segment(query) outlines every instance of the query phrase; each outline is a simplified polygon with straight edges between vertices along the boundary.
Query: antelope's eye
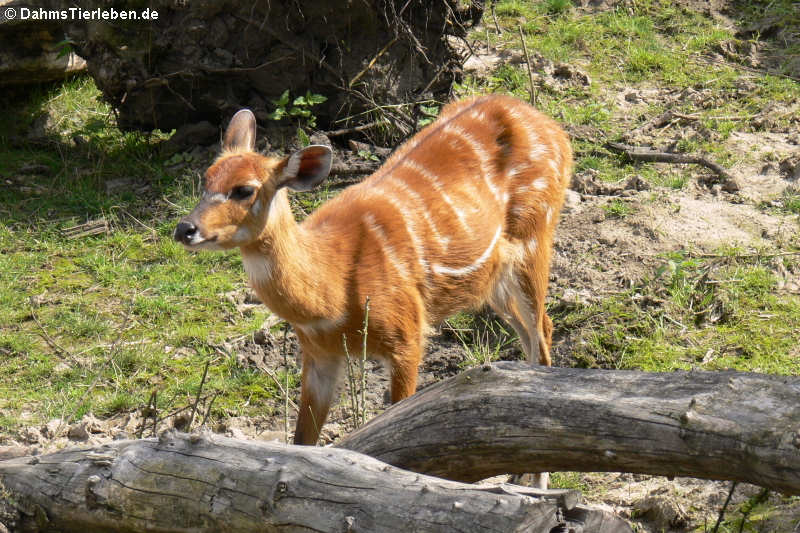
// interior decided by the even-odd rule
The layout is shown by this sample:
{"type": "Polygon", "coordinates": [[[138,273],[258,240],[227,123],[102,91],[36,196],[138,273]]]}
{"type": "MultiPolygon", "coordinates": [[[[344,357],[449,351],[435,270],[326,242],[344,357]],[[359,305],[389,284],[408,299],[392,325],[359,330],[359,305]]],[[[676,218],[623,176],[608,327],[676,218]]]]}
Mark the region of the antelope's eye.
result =
{"type": "Polygon", "coordinates": [[[228,197],[234,200],[243,200],[248,198],[255,192],[255,188],[251,186],[237,186],[232,189],[228,197]]]}

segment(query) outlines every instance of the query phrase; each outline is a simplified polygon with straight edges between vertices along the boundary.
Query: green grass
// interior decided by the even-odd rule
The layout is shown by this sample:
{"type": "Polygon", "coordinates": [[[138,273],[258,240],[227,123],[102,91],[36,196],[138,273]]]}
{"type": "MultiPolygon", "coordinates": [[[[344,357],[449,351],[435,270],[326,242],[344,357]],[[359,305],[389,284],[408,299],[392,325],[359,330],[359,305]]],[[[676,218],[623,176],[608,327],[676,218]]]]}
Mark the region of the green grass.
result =
{"type": "Polygon", "coordinates": [[[627,203],[619,199],[615,199],[610,202],[602,206],[602,208],[606,215],[613,218],[624,218],[633,213],[634,209],[627,203]]]}
{"type": "Polygon", "coordinates": [[[796,351],[800,337],[800,299],[795,295],[781,295],[776,292],[777,280],[766,266],[770,259],[742,256],[733,251],[712,260],[677,254],[665,259],[663,266],[638,285],[595,304],[562,310],[553,309],[553,319],[562,334],[571,334],[575,347],[574,356],[579,366],[662,371],[697,368],[707,370],[730,369],[788,375],[800,374],[800,360],[796,351]]]}
{"type": "Polygon", "coordinates": [[[264,373],[238,367],[233,357],[219,348],[226,340],[248,334],[260,327],[267,315],[265,308],[243,317],[223,294],[246,286],[240,259],[236,253],[190,254],[170,238],[176,220],[197,201],[197,177],[187,170],[174,170],[158,154],[157,143],[166,136],[122,133],[115,126],[112,113],[89,78],[80,77],[4,101],[0,134],[0,175],[8,186],[0,187],[0,273],[0,408],[4,433],[22,425],[35,425],[56,417],[78,417],[87,412],[106,417],[145,406],[152,390],[157,390],[161,413],[186,404],[196,394],[205,361],[212,361],[204,391],[221,393],[214,403],[214,416],[265,412],[265,402],[276,395],[276,387],[264,373]],[[66,227],[103,217],[111,227],[108,234],[70,240],[61,233],[66,227]],[[18,141],[35,116],[50,116],[46,130],[35,142],[18,141]],[[114,194],[106,194],[106,181],[131,177],[133,185],[114,194]]]}

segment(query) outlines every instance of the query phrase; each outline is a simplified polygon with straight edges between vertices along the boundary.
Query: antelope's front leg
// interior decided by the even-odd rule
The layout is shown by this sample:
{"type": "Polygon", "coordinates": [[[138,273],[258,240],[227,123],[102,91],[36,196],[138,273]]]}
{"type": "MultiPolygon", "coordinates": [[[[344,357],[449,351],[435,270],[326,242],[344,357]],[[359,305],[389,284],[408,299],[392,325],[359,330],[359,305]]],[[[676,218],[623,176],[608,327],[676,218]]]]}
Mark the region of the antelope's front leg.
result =
{"type": "Polygon", "coordinates": [[[316,445],[321,429],[327,417],[337,387],[342,366],[342,359],[337,357],[317,357],[304,350],[302,363],[301,386],[301,396],[294,440],[294,444],[309,445],[316,445]]]}

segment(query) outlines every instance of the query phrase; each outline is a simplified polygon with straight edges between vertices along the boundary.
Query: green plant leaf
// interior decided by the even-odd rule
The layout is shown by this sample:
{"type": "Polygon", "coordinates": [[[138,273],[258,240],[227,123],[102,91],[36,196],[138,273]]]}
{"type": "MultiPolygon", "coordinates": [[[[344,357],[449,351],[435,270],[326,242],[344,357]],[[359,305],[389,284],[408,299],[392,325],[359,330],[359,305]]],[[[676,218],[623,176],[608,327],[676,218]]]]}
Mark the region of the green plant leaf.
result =
{"type": "Polygon", "coordinates": [[[279,107],[283,107],[287,105],[289,101],[289,91],[287,88],[281,95],[278,100],[274,100],[273,103],[274,104],[279,107]]]}
{"type": "Polygon", "coordinates": [[[307,133],[300,127],[298,127],[297,131],[297,135],[299,140],[303,147],[311,145],[310,144],[310,139],[307,133]]]}
{"type": "Polygon", "coordinates": [[[307,92],[305,97],[307,102],[311,105],[321,104],[329,99],[325,96],[320,94],[314,94],[307,92]]]}

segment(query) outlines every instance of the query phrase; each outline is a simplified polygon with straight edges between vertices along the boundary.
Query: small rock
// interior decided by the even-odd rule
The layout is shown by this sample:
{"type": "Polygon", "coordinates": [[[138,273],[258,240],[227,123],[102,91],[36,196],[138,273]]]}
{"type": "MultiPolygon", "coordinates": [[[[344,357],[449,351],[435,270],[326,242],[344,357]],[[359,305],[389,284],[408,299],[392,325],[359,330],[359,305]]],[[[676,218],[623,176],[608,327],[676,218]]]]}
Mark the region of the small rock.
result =
{"type": "Polygon", "coordinates": [[[573,65],[565,63],[556,63],[553,69],[552,76],[557,79],[573,82],[579,85],[587,86],[591,84],[591,80],[588,74],[584,72],[584,71],[573,65]]]}
{"type": "Polygon", "coordinates": [[[240,428],[236,427],[229,427],[225,435],[235,439],[243,440],[247,440],[247,436],[240,428]]]}
{"type": "Polygon", "coordinates": [[[726,180],[722,183],[722,187],[721,187],[724,192],[733,193],[740,191],[740,186],[736,180],[731,178],[726,180]]]}
{"type": "Polygon", "coordinates": [[[572,188],[576,191],[582,194],[594,195],[599,194],[600,186],[597,182],[597,176],[599,173],[593,169],[588,169],[574,175],[572,181],[572,188]]]}
{"type": "Polygon", "coordinates": [[[640,95],[637,91],[631,90],[630,90],[624,94],[624,97],[625,101],[632,103],[637,103],[641,101],[642,100],[640,95]]]}
{"type": "Polygon", "coordinates": [[[178,431],[185,432],[189,430],[190,414],[188,413],[182,413],[173,417],[172,424],[173,428],[178,431]]]}
{"type": "Polygon", "coordinates": [[[247,290],[244,295],[244,303],[253,305],[262,303],[260,299],[256,293],[252,290],[247,290]]]}
{"type": "Polygon", "coordinates": [[[38,428],[30,426],[23,429],[20,435],[21,440],[29,444],[37,444],[41,443],[44,439],[42,434],[38,428]]]}
{"type": "Polygon", "coordinates": [[[646,181],[639,175],[635,175],[628,179],[624,186],[623,185],[624,190],[645,191],[650,190],[650,184],[646,181]]]}
{"type": "Polygon", "coordinates": [[[581,201],[581,195],[577,192],[571,189],[567,189],[565,193],[565,198],[563,208],[563,212],[567,213],[576,209],[580,205],[581,201]]]}
{"type": "Polygon", "coordinates": [[[272,340],[272,335],[268,329],[261,329],[253,332],[253,339],[255,344],[262,345],[270,345],[272,340]]]}
{"type": "Polygon", "coordinates": [[[72,425],[69,429],[67,435],[70,440],[86,442],[89,438],[89,433],[86,428],[86,423],[83,422],[72,425]]]}
{"type": "Polygon", "coordinates": [[[59,430],[63,429],[64,424],[63,419],[57,418],[49,421],[45,426],[42,431],[42,433],[45,438],[52,439],[56,437],[59,430]]]}
{"type": "Polygon", "coordinates": [[[797,153],[783,159],[779,164],[779,169],[783,177],[789,180],[796,181],[800,180],[800,153],[797,153]]]}
{"type": "MultiPolygon", "coordinates": [[[[282,443],[286,442],[286,436],[284,431],[265,431],[255,436],[259,440],[267,442],[277,442],[282,443]]],[[[290,432],[290,443],[292,434],[290,432]]]]}
{"type": "Polygon", "coordinates": [[[309,137],[310,145],[322,145],[332,147],[331,141],[329,137],[323,133],[319,132],[316,132],[309,137]]]}
{"type": "Polygon", "coordinates": [[[668,495],[650,495],[634,503],[633,508],[638,516],[642,516],[654,523],[656,530],[666,530],[674,528],[686,528],[689,524],[689,518],[685,509],[674,498],[670,498],[668,495]]]}

